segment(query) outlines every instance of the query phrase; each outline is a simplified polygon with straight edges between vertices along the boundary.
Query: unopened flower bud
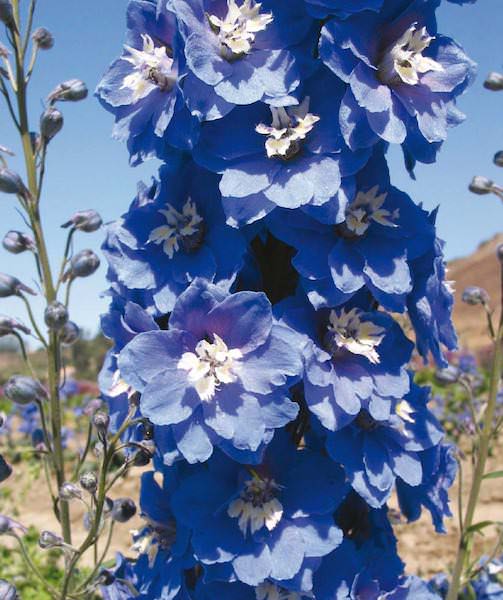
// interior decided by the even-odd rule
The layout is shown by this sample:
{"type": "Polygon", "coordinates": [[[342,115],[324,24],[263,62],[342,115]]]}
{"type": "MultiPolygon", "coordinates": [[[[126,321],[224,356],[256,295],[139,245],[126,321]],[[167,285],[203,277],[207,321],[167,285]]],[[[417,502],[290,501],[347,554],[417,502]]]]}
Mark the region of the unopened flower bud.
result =
{"type": "Polygon", "coordinates": [[[490,72],[485,81],[484,82],[484,87],[492,91],[499,91],[503,90],[503,74],[496,72],[490,72]]]}
{"type": "Polygon", "coordinates": [[[494,156],[493,161],[496,166],[503,167],[503,151],[498,151],[494,156]]]}
{"type": "Polygon", "coordinates": [[[102,226],[102,219],[98,212],[92,209],[77,211],[70,219],[61,226],[63,228],[67,228],[71,226],[76,229],[88,233],[97,231],[102,226]]]}
{"type": "Polygon", "coordinates": [[[473,193],[481,195],[490,194],[493,190],[494,182],[485,177],[481,176],[475,176],[472,180],[469,186],[469,190],[473,193]]]}
{"type": "Polygon", "coordinates": [[[8,27],[16,31],[17,29],[15,23],[14,14],[12,5],[11,0],[0,0],[0,22],[4,23],[8,27]]]}
{"type": "Polygon", "coordinates": [[[5,460],[1,454],[0,457],[0,483],[6,480],[12,473],[12,468],[5,460]]]}
{"type": "Polygon", "coordinates": [[[114,502],[110,497],[106,496],[105,501],[103,507],[103,512],[105,516],[109,516],[112,511],[114,506],[114,502]]]}
{"type": "Polygon", "coordinates": [[[99,411],[94,414],[92,420],[95,427],[98,432],[101,436],[106,435],[109,426],[110,420],[109,416],[106,412],[99,411]]]}
{"type": "Polygon", "coordinates": [[[70,346],[74,344],[78,340],[80,336],[80,330],[78,326],[72,321],[68,321],[61,330],[60,335],[60,339],[61,343],[65,346],[70,346]]]}
{"type": "Polygon", "coordinates": [[[19,254],[28,250],[33,251],[35,248],[35,243],[32,237],[22,232],[14,230],[10,230],[5,235],[2,241],[3,248],[13,254],[19,254]]]}
{"type": "Polygon", "coordinates": [[[145,419],[142,424],[142,428],[143,438],[145,440],[152,440],[154,436],[154,427],[153,423],[149,420],[145,419]]]}
{"type": "Polygon", "coordinates": [[[63,114],[56,107],[50,106],[41,114],[40,125],[40,135],[46,143],[56,136],[61,130],[63,128],[64,120],[63,114]]]}
{"type": "Polygon", "coordinates": [[[130,520],[136,513],[136,505],[134,501],[130,498],[120,498],[115,500],[114,499],[111,515],[113,520],[117,522],[124,523],[130,520]]]}
{"type": "Polygon", "coordinates": [[[99,574],[97,578],[97,582],[98,584],[106,587],[112,585],[116,579],[115,575],[109,570],[107,569],[102,569],[99,574]]]}
{"type": "Polygon", "coordinates": [[[3,579],[0,579],[0,600],[21,600],[14,585],[3,579]]]}
{"type": "Polygon", "coordinates": [[[78,486],[70,482],[66,482],[62,484],[62,485],[59,491],[59,499],[66,501],[70,501],[75,499],[79,499],[79,500],[83,499],[82,489],[78,486]]]}
{"type": "Polygon", "coordinates": [[[94,399],[89,400],[85,406],[83,411],[85,415],[90,416],[94,415],[102,406],[103,405],[103,401],[101,399],[97,398],[92,398],[94,399]]]}
{"type": "Polygon", "coordinates": [[[38,542],[39,546],[43,549],[47,549],[61,546],[64,544],[64,540],[59,536],[52,532],[47,530],[41,532],[38,542]]]}
{"type": "Polygon", "coordinates": [[[152,441],[146,440],[137,446],[137,451],[134,456],[133,461],[134,466],[141,467],[148,465],[152,458],[154,454],[155,446],[152,441]]]}
{"type": "Polygon", "coordinates": [[[32,37],[33,42],[42,50],[47,50],[51,49],[54,45],[54,38],[50,31],[43,27],[39,27],[33,32],[32,37]]]}
{"type": "Polygon", "coordinates": [[[45,445],[43,429],[37,428],[32,432],[31,439],[33,448],[39,452],[46,451],[47,449],[45,445]]]}
{"type": "Polygon", "coordinates": [[[86,249],[77,253],[72,259],[70,265],[70,269],[66,275],[66,279],[73,277],[87,277],[93,274],[98,268],[100,264],[100,259],[91,249],[86,249]]]}
{"type": "Polygon", "coordinates": [[[450,364],[447,368],[438,369],[435,373],[435,379],[439,384],[446,385],[452,384],[458,381],[460,374],[460,370],[456,367],[450,364]]]}
{"type": "Polygon", "coordinates": [[[20,176],[15,172],[5,167],[0,167],[0,192],[8,194],[15,194],[19,195],[26,196],[27,190],[20,176]]]}
{"type": "Polygon", "coordinates": [[[13,334],[17,330],[23,333],[28,334],[32,333],[30,329],[15,319],[8,317],[9,316],[0,315],[0,338],[6,335],[13,334]]]}
{"type": "Polygon", "coordinates": [[[12,276],[2,273],[0,273],[0,298],[3,298],[15,295],[20,295],[23,291],[32,295],[36,295],[36,292],[21,282],[16,278],[12,276]]]}
{"type": "Polygon", "coordinates": [[[98,483],[97,476],[94,472],[85,472],[80,475],[79,482],[83,489],[92,494],[96,491],[98,483]]]}
{"type": "Polygon", "coordinates": [[[65,306],[61,303],[57,301],[54,301],[47,306],[44,312],[44,320],[49,329],[55,330],[59,330],[67,323],[68,319],[68,312],[65,306]]]}
{"type": "Polygon", "coordinates": [[[7,147],[2,145],[0,145],[0,153],[6,154],[10,156],[15,156],[14,152],[7,147]]]}
{"type": "Polygon", "coordinates": [[[10,523],[8,518],[3,515],[0,515],[0,535],[2,535],[10,531],[10,523]]]}
{"type": "Polygon", "coordinates": [[[488,304],[490,299],[489,295],[486,290],[477,286],[470,286],[465,288],[462,294],[462,301],[465,303],[473,306],[478,305],[484,305],[488,304]]]}
{"type": "Polygon", "coordinates": [[[28,531],[22,524],[15,520],[5,515],[0,515],[0,535],[10,534],[15,533],[18,531],[24,534],[28,531]]]}
{"type": "Polygon", "coordinates": [[[15,375],[10,377],[4,387],[4,395],[10,400],[21,405],[25,405],[32,402],[41,401],[47,398],[47,393],[39,381],[36,380],[31,377],[22,375],[15,375]]]}
{"type": "Polygon", "coordinates": [[[72,79],[61,83],[52,91],[48,97],[48,101],[51,103],[58,101],[67,101],[74,102],[82,100],[86,98],[88,94],[88,90],[84,82],[78,79],[72,79]]]}

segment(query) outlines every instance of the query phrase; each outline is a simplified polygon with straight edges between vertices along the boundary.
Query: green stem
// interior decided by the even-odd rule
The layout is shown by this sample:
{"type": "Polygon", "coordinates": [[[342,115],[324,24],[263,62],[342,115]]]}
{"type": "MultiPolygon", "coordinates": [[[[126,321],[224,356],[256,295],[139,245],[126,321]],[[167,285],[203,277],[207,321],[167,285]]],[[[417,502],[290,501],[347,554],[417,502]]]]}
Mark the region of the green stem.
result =
{"type": "Polygon", "coordinates": [[[41,574],[39,570],[33,562],[25,545],[21,537],[17,535],[14,535],[19,544],[19,546],[25,562],[32,571],[40,581],[43,587],[53,598],[58,599],[58,592],[51,586],[47,582],[45,577],[41,574]]]}
{"type": "MultiPolygon", "coordinates": [[[[39,196],[36,161],[31,139],[27,107],[27,84],[25,76],[25,48],[19,33],[14,32],[14,44],[16,67],[17,100],[20,131],[27,176],[28,189],[31,196],[27,199],[28,214],[35,239],[42,275],[46,301],[48,305],[55,300],[56,296],[45,239],[41,222],[38,204],[36,200],[39,196]]],[[[60,378],[59,367],[60,363],[59,350],[59,342],[56,334],[51,332],[47,349],[48,365],[48,385],[49,389],[54,468],[58,490],[65,481],[65,468],[62,438],[62,420],[59,390],[60,378]]],[[[59,514],[63,537],[66,543],[71,544],[71,526],[68,502],[62,501],[60,505],[59,514]]],[[[20,30],[19,7],[19,0],[11,0],[17,24],[20,30]]],[[[29,302],[25,301],[30,314],[29,302]]],[[[38,327],[34,327],[39,336],[38,327]]]]}
{"type": "Polygon", "coordinates": [[[503,332],[503,319],[502,319],[496,336],[488,402],[485,411],[482,431],[480,437],[474,474],[465,515],[463,521],[463,528],[460,534],[460,540],[456,559],[448,594],[446,600],[457,600],[461,584],[461,580],[466,562],[469,558],[472,534],[467,531],[473,523],[475,511],[477,505],[489,450],[493,429],[493,421],[496,407],[503,362],[502,344],[503,332]]]}
{"type": "Polygon", "coordinates": [[[86,538],[74,555],[67,567],[60,600],[65,600],[69,596],[71,583],[74,571],[82,555],[96,542],[102,518],[107,489],[107,475],[115,450],[116,445],[122,434],[134,421],[130,421],[136,409],[132,408],[129,413],[124,422],[115,435],[111,439],[107,449],[103,453],[102,465],[100,471],[95,510],[91,527],[86,538]]]}
{"type": "Polygon", "coordinates": [[[73,473],[72,481],[76,481],[80,474],[80,471],[85,461],[91,446],[93,428],[92,427],[92,421],[90,420],[88,425],[88,429],[85,447],[78,461],[73,473]]]}

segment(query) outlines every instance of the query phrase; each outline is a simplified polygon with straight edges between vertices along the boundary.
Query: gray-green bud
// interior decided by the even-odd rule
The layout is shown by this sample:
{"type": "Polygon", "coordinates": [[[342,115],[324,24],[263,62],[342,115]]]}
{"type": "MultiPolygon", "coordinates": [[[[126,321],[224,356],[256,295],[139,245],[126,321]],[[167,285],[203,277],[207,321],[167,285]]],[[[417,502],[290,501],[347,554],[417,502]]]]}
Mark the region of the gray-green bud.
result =
{"type": "Polygon", "coordinates": [[[33,32],[32,37],[33,42],[42,50],[47,50],[51,49],[54,45],[54,37],[50,31],[43,27],[39,27],[33,32]]]}
{"type": "Polygon", "coordinates": [[[42,114],[40,120],[40,134],[43,141],[47,143],[59,133],[63,127],[64,123],[63,113],[53,106],[49,106],[42,114]]]}
{"type": "Polygon", "coordinates": [[[48,101],[52,104],[57,101],[65,101],[74,102],[82,100],[86,98],[88,94],[88,90],[84,82],[78,79],[72,79],[61,83],[49,94],[48,101]]]}
{"type": "Polygon", "coordinates": [[[63,328],[68,321],[68,312],[64,304],[57,301],[54,301],[47,306],[44,312],[44,320],[49,329],[55,330],[57,331],[63,328]]]}

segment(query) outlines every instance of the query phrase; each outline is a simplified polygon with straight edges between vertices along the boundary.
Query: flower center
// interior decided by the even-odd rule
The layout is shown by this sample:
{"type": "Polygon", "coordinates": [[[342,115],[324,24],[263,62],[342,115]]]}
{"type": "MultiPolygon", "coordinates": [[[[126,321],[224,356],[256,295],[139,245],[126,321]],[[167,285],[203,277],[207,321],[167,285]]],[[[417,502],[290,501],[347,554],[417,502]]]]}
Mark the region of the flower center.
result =
{"type": "Polygon", "coordinates": [[[309,596],[303,595],[302,596],[297,592],[291,591],[269,582],[264,582],[255,588],[256,600],[302,600],[302,598],[312,597],[310,593],[309,596]]]}
{"type": "Polygon", "coordinates": [[[301,149],[302,142],[312,130],[321,117],[309,113],[310,98],[306,97],[300,105],[292,107],[271,107],[272,117],[272,125],[259,124],[256,128],[257,133],[268,136],[265,145],[268,158],[278,158],[282,160],[288,160],[296,156],[301,149]]]}
{"type": "Polygon", "coordinates": [[[334,358],[347,351],[351,353],[365,356],[372,364],[378,364],[380,360],[376,347],[381,343],[385,333],[385,329],[369,321],[364,321],[361,319],[362,311],[357,308],[353,308],[347,314],[343,307],[339,314],[334,310],[330,311],[329,322],[325,336],[325,345],[334,358]]]}
{"type": "Polygon", "coordinates": [[[419,83],[419,75],[431,71],[443,71],[442,65],[431,58],[423,56],[422,52],[429,46],[434,37],[429,36],[425,27],[418,29],[416,22],[409,27],[397,41],[385,50],[383,57],[378,67],[379,75],[382,82],[387,84],[404,83],[410,85],[415,85],[419,83]]]}
{"type": "Polygon", "coordinates": [[[213,334],[214,340],[213,344],[206,340],[199,341],[194,352],[185,352],[178,363],[178,368],[188,371],[188,381],[194,385],[202,401],[210,400],[214,395],[220,384],[232,383],[238,379],[235,372],[243,355],[239,349],[229,349],[225,343],[217,334],[213,334]]]}
{"type": "Polygon", "coordinates": [[[197,212],[195,203],[189,199],[183,207],[181,213],[169,204],[167,210],[161,209],[159,212],[165,217],[167,224],[153,229],[149,237],[148,241],[162,246],[164,251],[170,259],[173,258],[174,254],[181,249],[187,253],[193,252],[199,249],[203,241],[205,231],[203,219],[197,212]]]}
{"type": "Polygon", "coordinates": [[[265,526],[271,532],[280,521],[283,514],[283,506],[276,497],[280,487],[271,479],[263,479],[255,478],[245,482],[244,488],[239,497],[230,503],[227,512],[230,517],[239,519],[238,524],[240,529],[245,536],[249,529],[252,534],[260,530],[265,526]]]}
{"type": "Polygon", "coordinates": [[[251,51],[257,33],[265,30],[268,25],[273,21],[273,17],[271,13],[261,13],[260,10],[262,5],[254,0],[244,0],[239,7],[235,0],[227,0],[228,11],[224,20],[215,15],[208,15],[208,19],[211,27],[218,37],[221,47],[221,53],[222,57],[229,61],[235,60],[242,57],[251,51]]]}
{"type": "Polygon", "coordinates": [[[143,48],[140,50],[126,45],[125,48],[130,54],[121,59],[133,65],[133,69],[131,73],[124,78],[121,89],[129,88],[133,93],[133,101],[135,102],[145,97],[157,88],[166,91],[172,89],[177,77],[173,64],[173,60],[168,54],[168,49],[165,45],[156,47],[151,37],[147,34],[142,34],[143,48]]]}
{"type": "Polygon", "coordinates": [[[146,554],[148,557],[149,567],[152,568],[155,562],[156,557],[159,550],[169,550],[175,542],[177,533],[176,522],[174,519],[169,519],[165,525],[162,525],[149,522],[148,526],[139,531],[132,531],[134,542],[131,549],[140,554],[146,554]]]}
{"type": "Polygon", "coordinates": [[[375,186],[366,192],[359,191],[354,201],[346,208],[346,219],[343,227],[350,238],[353,236],[360,237],[365,233],[373,221],[383,226],[390,227],[397,227],[397,224],[393,222],[399,217],[399,209],[394,210],[392,213],[382,207],[387,197],[387,193],[379,194],[379,186],[375,186]]]}
{"type": "Polygon", "coordinates": [[[371,417],[367,410],[362,409],[358,414],[355,420],[356,425],[365,431],[373,431],[379,427],[379,423],[371,417]]]}

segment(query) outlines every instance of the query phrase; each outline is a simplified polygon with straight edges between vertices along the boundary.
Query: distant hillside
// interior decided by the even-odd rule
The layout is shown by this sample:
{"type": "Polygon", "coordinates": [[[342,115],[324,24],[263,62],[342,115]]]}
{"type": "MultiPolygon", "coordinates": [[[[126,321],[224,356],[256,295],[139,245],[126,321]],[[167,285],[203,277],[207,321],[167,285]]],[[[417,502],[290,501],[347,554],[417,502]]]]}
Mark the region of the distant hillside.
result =
{"type": "Polygon", "coordinates": [[[461,302],[461,294],[466,287],[473,285],[483,287],[490,295],[493,307],[498,309],[495,316],[499,315],[501,288],[500,265],[495,253],[497,246],[503,243],[503,232],[482,243],[471,255],[450,261],[448,271],[448,279],[454,281],[455,292],[454,320],[458,333],[461,348],[465,347],[476,352],[488,346],[488,341],[485,315],[480,307],[469,306],[461,302]]]}

